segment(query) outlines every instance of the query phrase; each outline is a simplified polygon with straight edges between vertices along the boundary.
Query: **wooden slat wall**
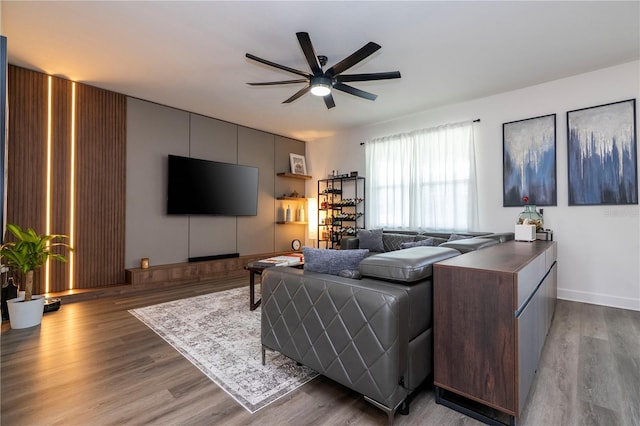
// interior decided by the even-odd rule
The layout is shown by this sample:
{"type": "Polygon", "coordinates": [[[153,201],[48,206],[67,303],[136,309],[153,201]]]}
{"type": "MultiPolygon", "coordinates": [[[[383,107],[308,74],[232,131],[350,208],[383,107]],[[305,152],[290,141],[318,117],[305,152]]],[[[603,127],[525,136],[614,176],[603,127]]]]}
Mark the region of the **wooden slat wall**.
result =
{"type": "MultiPolygon", "coordinates": [[[[76,213],[74,251],[74,288],[88,288],[123,283],[125,279],[124,256],[125,238],[126,96],[85,85],[76,84],[76,184],[75,199],[76,213]]],[[[35,228],[39,232],[46,232],[46,157],[47,135],[47,75],[13,66],[9,66],[9,104],[8,187],[8,222],[35,228]]],[[[71,130],[72,82],[53,77],[52,95],[52,166],[52,193],[51,232],[70,235],[71,130]]],[[[49,292],[68,290],[70,276],[67,264],[52,262],[49,292]]],[[[36,272],[34,293],[44,293],[44,270],[36,272]]]]}
{"type": "MultiPolygon", "coordinates": [[[[9,66],[8,81],[9,123],[7,150],[7,223],[14,223],[26,228],[32,228],[39,232],[44,232],[45,226],[46,155],[47,137],[47,76],[39,73],[9,66]]],[[[43,274],[39,270],[34,276],[34,293],[41,293],[44,289],[43,274]]]]}
{"type": "Polygon", "coordinates": [[[76,288],[89,288],[125,282],[125,209],[126,195],[126,96],[85,85],[77,85],[77,129],[76,244],[76,288]]]}
{"type": "MultiPolygon", "coordinates": [[[[52,168],[51,191],[51,225],[50,232],[58,234],[69,234],[70,230],[69,209],[71,197],[70,190],[71,162],[70,157],[71,153],[72,111],[71,82],[60,78],[52,78],[52,168]]],[[[69,280],[69,271],[68,264],[56,261],[50,263],[50,286],[49,291],[64,291],[69,280]]],[[[66,254],[63,250],[59,252],[66,254]]]]}

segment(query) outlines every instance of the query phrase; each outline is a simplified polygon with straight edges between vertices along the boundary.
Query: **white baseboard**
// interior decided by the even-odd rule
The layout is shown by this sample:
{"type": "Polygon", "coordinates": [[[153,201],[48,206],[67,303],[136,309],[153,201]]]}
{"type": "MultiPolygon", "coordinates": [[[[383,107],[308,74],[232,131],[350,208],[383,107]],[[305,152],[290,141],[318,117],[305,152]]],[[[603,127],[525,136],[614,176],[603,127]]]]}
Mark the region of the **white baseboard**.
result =
{"type": "Polygon", "coordinates": [[[558,288],[558,299],[587,303],[619,308],[640,311],[640,299],[628,298],[609,295],[605,294],[558,288]]]}

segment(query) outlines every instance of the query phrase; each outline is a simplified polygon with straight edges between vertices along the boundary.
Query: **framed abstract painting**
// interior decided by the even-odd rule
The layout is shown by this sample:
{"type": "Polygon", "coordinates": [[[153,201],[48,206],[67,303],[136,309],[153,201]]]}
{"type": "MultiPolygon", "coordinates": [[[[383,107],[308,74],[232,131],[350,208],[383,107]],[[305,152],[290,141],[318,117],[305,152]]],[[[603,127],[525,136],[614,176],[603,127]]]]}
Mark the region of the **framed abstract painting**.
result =
{"type": "Polygon", "coordinates": [[[503,124],[503,207],[523,206],[523,198],[527,197],[530,204],[541,206],[557,206],[556,163],[556,114],[542,116],[516,121],[503,124]]]}
{"type": "Polygon", "coordinates": [[[568,189],[569,205],[615,205],[638,204],[637,149],[635,99],[634,99],[566,112],[567,113],[568,167],[568,189]]]}

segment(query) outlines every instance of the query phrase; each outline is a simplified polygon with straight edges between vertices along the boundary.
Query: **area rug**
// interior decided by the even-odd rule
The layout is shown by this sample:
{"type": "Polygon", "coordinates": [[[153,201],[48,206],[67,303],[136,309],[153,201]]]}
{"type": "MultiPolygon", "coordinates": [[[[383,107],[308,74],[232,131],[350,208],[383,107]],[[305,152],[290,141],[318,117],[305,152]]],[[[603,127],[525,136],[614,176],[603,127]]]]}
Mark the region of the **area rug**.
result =
{"type": "Polygon", "coordinates": [[[244,287],[221,292],[213,293],[136,309],[129,311],[171,345],[246,409],[253,413],[296,389],[316,377],[317,373],[273,351],[267,351],[266,365],[262,365],[261,357],[260,324],[261,309],[249,311],[249,289],[244,287]]]}

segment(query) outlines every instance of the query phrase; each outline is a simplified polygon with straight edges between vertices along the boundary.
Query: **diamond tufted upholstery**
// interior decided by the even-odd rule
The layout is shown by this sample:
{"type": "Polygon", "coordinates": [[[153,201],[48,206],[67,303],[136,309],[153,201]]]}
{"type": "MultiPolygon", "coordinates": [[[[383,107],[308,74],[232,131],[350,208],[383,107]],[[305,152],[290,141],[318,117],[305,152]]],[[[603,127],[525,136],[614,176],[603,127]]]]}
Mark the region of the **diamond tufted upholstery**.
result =
{"type": "Polygon", "coordinates": [[[264,347],[277,351],[362,394],[381,405],[392,414],[411,391],[417,387],[432,371],[431,295],[432,285],[430,277],[414,283],[394,283],[368,278],[357,280],[283,267],[266,269],[262,277],[262,343],[264,347]]]}

